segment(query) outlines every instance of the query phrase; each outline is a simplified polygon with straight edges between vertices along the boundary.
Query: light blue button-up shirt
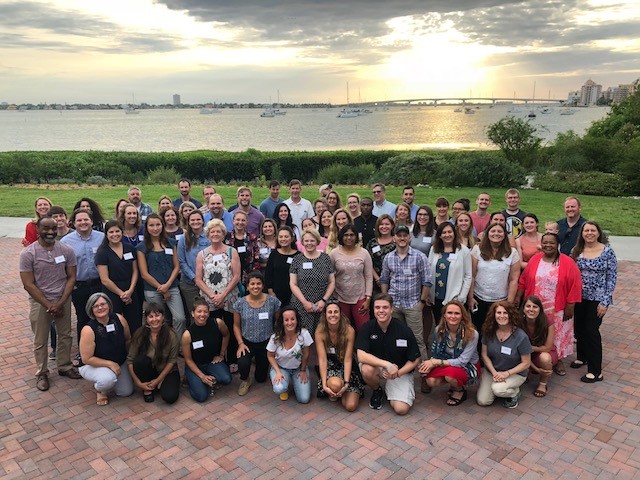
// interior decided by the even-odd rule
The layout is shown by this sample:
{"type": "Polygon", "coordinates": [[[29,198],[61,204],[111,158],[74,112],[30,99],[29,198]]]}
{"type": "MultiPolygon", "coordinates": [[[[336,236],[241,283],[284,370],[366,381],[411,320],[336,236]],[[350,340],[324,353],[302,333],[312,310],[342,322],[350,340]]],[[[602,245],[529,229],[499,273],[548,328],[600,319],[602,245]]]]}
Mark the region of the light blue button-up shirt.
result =
{"type": "Polygon", "coordinates": [[[60,242],[72,248],[77,257],[77,281],[84,281],[95,280],[100,277],[95,264],[95,254],[102,243],[104,238],[104,233],[93,230],[91,230],[91,235],[86,239],[82,238],[77,231],[73,231],[61,239],[60,242]]]}

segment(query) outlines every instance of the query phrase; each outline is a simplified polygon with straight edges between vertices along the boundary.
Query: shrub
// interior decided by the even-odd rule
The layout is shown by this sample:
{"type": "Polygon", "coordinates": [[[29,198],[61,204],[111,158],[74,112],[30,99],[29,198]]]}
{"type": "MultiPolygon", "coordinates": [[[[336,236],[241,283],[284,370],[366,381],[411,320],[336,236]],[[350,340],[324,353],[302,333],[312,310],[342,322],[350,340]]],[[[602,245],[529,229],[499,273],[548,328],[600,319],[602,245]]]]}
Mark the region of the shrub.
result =
{"type": "Polygon", "coordinates": [[[537,153],[540,148],[542,140],[535,136],[537,129],[527,121],[512,116],[508,116],[487,127],[486,134],[490,141],[501,149],[505,155],[507,159],[513,162],[517,162],[525,168],[530,169],[535,166],[537,153]]]}
{"type": "Polygon", "coordinates": [[[606,173],[595,171],[590,171],[586,172],[553,172],[546,174],[539,175],[534,179],[533,187],[541,190],[591,195],[616,196],[628,195],[632,193],[632,185],[624,179],[622,175],[606,173]]]}
{"type": "Polygon", "coordinates": [[[319,184],[329,183],[342,184],[365,184],[375,171],[376,167],[372,164],[364,164],[355,166],[351,166],[342,164],[333,164],[332,166],[326,167],[319,171],[315,181],[319,184]]]}
{"type": "Polygon", "coordinates": [[[442,157],[420,152],[413,153],[405,153],[389,158],[381,167],[379,171],[374,173],[371,177],[372,182],[379,181],[386,184],[396,185],[407,184],[428,184],[436,177],[436,173],[442,162],[442,157]]]}
{"type": "Polygon", "coordinates": [[[87,184],[95,185],[99,186],[103,186],[109,183],[105,178],[99,175],[95,175],[87,178],[86,181],[87,184]]]}
{"type": "Polygon", "coordinates": [[[152,184],[176,184],[181,177],[179,173],[172,167],[160,166],[149,172],[147,176],[147,181],[152,184]]]}
{"type": "Polygon", "coordinates": [[[525,169],[521,166],[491,152],[467,152],[464,156],[453,157],[442,163],[437,176],[438,183],[443,186],[488,187],[512,187],[521,185],[525,183],[525,169]]]}

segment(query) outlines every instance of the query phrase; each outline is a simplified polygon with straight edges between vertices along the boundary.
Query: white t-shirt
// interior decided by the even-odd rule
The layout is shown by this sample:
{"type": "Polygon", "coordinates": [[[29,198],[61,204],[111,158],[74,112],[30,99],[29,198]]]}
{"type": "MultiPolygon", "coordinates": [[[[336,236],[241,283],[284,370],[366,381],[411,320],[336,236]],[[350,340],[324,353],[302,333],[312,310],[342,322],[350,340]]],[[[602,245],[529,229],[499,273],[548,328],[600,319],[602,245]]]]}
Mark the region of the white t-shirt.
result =
{"type": "Polygon", "coordinates": [[[512,248],[511,253],[508,257],[504,257],[502,261],[494,260],[484,260],[480,254],[479,245],[475,245],[471,251],[471,255],[478,260],[477,273],[474,282],[474,295],[486,302],[493,302],[506,299],[508,295],[509,273],[511,266],[515,263],[519,262],[520,258],[516,249],[512,248]]]}
{"type": "Polygon", "coordinates": [[[308,347],[313,344],[313,340],[307,329],[303,328],[298,336],[297,340],[292,348],[287,350],[284,346],[275,342],[275,335],[272,333],[267,346],[267,351],[275,353],[275,360],[280,367],[287,369],[296,369],[300,367],[303,353],[303,347],[308,347]]]}
{"type": "Polygon", "coordinates": [[[313,207],[309,201],[303,198],[302,197],[298,203],[294,203],[292,199],[290,198],[283,202],[289,207],[292,219],[293,224],[296,225],[300,232],[302,229],[302,221],[307,218],[312,218],[314,215],[313,207]]]}

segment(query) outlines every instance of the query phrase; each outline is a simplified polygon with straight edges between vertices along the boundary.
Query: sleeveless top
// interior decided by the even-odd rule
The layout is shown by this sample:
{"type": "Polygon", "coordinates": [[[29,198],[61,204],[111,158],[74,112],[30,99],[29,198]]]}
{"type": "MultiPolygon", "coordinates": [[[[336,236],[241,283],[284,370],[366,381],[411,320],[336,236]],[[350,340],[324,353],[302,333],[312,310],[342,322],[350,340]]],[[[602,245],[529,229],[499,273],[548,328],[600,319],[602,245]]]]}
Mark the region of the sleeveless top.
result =
{"type": "Polygon", "coordinates": [[[541,250],[540,242],[538,240],[532,241],[527,238],[525,234],[519,237],[522,251],[522,260],[526,262],[530,260],[532,256],[540,252],[541,250]]]}
{"type": "Polygon", "coordinates": [[[187,328],[191,336],[191,351],[193,360],[196,365],[210,363],[213,358],[221,353],[222,335],[215,317],[210,316],[204,326],[198,326],[195,322],[187,328]]]}
{"type": "Polygon", "coordinates": [[[88,326],[93,330],[95,337],[95,345],[94,356],[106,360],[112,361],[121,366],[126,361],[127,355],[126,343],[123,326],[118,317],[115,313],[111,313],[109,317],[109,321],[107,325],[103,325],[94,318],[89,321],[88,326]]]}
{"type": "MultiPolygon", "coordinates": [[[[216,294],[220,293],[227,287],[233,276],[231,267],[232,253],[232,247],[228,247],[223,253],[215,254],[211,251],[211,247],[208,247],[202,251],[203,265],[203,282],[216,294]]],[[[232,311],[233,305],[238,298],[238,288],[236,287],[226,296],[223,308],[227,311],[232,311]]],[[[207,294],[201,291],[201,294],[209,304],[210,312],[219,309],[213,303],[207,294]]]]}

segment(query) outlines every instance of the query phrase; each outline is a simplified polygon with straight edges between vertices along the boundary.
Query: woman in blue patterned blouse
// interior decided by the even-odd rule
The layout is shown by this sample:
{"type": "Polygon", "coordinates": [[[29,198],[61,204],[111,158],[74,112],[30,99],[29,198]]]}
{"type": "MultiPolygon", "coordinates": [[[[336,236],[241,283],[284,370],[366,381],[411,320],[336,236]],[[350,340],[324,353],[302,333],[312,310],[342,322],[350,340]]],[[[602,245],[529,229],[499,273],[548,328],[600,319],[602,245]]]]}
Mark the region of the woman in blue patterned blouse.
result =
{"type": "Polygon", "coordinates": [[[583,224],[580,236],[572,252],[572,256],[580,269],[582,278],[582,301],[575,306],[575,336],[577,343],[577,359],[571,364],[571,368],[579,368],[586,364],[589,372],[580,379],[586,383],[595,383],[603,380],[601,369],[602,365],[602,343],[599,328],[609,306],[613,304],[612,296],[616,285],[617,273],[617,260],[614,252],[607,244],[607,239],[600,226],[596,222],[588,221],[583,224]]]}

